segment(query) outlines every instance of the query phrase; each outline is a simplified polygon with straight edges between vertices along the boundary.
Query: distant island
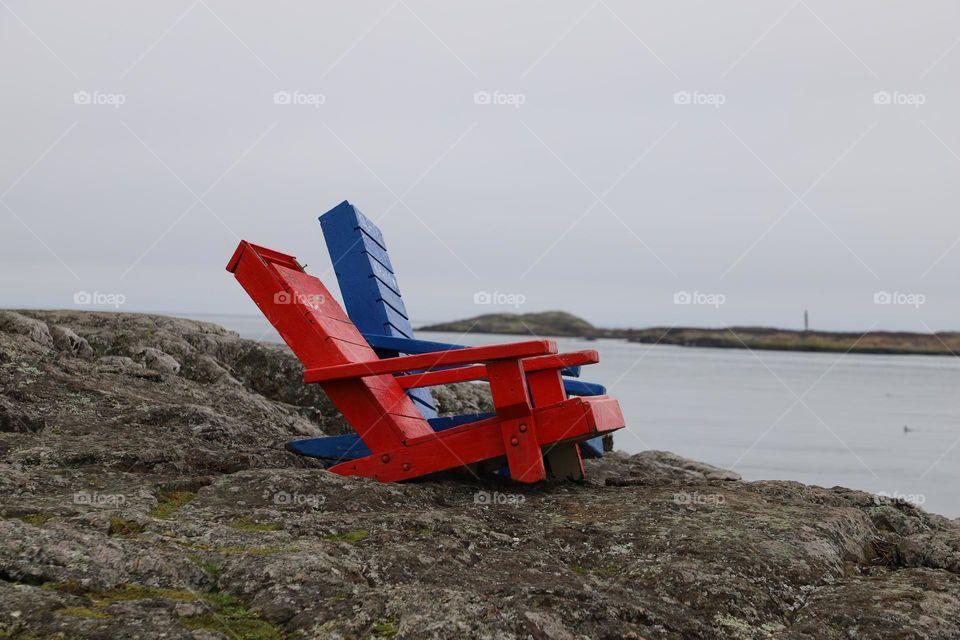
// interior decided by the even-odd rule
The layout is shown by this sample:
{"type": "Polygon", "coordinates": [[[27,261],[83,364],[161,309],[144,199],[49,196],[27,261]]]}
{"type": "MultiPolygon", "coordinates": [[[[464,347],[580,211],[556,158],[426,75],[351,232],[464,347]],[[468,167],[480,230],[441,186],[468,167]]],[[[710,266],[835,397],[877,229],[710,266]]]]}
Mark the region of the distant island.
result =
{"type": "Polygon", "coordinates": [[[960,355],[960,332],[943,332],[932,334],[904,332],[831,332],[794,330],[760,327],[697,328],[687,327],[655,327],[643,329],[608,329],[596,327],[584,319],[562,311],[549,311],[538,313],[495,313],[481,315],[473,318],[421,327],[423,331],[574,337],[589,339],[609,338],[641,343],[697,347],[820,352],[846,352],[871,354],[924,355],[960,355]]]}
{"type": "Polygon", "coordinates": [[[443,332],[508,334],[525,335],[545,335],[561,337],[595,337],[601,331],[585,320],[566,312],[558,311],[549,311],[545,312],[520,314],[512,313],[494,313],[481,315],[474,318],[426,326],[420,330],[443,332]]]}

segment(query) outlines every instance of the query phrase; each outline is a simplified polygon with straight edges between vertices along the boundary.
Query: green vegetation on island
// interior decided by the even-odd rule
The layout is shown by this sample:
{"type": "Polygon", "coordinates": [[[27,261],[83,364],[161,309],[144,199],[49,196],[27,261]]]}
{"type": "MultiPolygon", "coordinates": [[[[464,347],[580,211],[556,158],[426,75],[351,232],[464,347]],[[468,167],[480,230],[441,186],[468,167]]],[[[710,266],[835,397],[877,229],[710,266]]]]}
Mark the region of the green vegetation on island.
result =
{"type": "Polygon", "coordinates": [[[820,352],[846,352],[871,354],[960,355],[960,332],[921,333],[899,332],[834,332],[794,330],[760,327],[699,328],[687,327],[656,327],[644,329],[608,329],[595,327],[590,323],[569,313],[558,311],[525,314],[507,313],[486,314],[472,318],[422,327],[424,331],[501,334],[543,336],[622,339],[639,343],[699,347],[820,352]]]}
{"type": "Polygon", "coordinates": [[[421,327],[425,331],[455,332],[464,333],[481,333],[560,336],[567,337],[585,337],[595,335],[598,331],[592,324],[569,313],[558,311],[549,311],[545,312],[520,314],[514,313],[494,313],[482,315],[469,319],[421,327]]]}

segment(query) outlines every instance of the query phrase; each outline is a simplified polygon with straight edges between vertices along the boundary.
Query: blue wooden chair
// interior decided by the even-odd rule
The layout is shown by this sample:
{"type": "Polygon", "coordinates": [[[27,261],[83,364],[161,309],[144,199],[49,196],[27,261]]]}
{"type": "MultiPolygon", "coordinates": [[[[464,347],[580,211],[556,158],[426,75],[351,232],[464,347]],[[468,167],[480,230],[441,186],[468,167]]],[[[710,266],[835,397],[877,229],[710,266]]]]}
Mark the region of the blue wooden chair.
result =
{"type": "MultiPolygon", "coordinates": [[[[416,339],[380,229],[354,206],[345,201],[319,217],[324,237],[335,271],[348,316],[380,358],[439,352],[465,348],[460,345],[416,339]]],[[[288,449],[300,454],[330,460],[348,460],[370,455],[369,450],[355,434],[341,435],[289,442],[288,449]]],[[[495,416],[491,413],[438,418],[436,406],[428,388],[407,390],[414,405],[436,432],[495,416]]],[[[570,367],[562,370],[564,391],[571,396],[599,396],[607,394],[603,385],[571,379],[580,375],[580,367],[570,367]]],[[[603,452],[602,437],[579,442],[581,456],[585,458],[601,457],[603,452]]]]}

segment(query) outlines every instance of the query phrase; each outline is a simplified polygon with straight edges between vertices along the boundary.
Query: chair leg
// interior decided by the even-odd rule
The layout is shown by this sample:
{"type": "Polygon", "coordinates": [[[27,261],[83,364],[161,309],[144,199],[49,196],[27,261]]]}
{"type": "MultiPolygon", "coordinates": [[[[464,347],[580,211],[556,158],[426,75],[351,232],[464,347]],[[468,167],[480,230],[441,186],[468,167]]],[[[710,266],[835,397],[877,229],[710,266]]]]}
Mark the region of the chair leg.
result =
{"type": "Polygon", "coordinates": [[[545,455],[554,479],[580,481],[586,477],[582,462],[579,445],[575,443],[563,443],[547,448],[545,455]]]}
{"type": "Polygon", "coordinates": [[[531,415],[526,418],[505,422],[501,426],[510,475],[513,480],[526,483],[533,483],[546,479],[546,471],[543,457],[536,433],[536,424],[531,415]]]}
{"type": "Polygon", "coordinates": [[[521,362],[517,360],[496,362],[487,364],[487,371],[497,416],[502,420],[500,428],[511,478],[517,482],[532,483],[546,479],[546,472],[538,438],[524,370],[521,362]]]}

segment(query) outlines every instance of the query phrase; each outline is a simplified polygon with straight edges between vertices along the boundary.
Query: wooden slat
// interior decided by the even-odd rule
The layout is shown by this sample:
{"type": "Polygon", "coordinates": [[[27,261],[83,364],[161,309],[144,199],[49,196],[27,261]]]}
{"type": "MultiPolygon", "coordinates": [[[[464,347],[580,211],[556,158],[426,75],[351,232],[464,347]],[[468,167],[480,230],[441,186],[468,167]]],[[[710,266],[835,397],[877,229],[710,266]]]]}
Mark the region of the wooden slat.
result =
{"type": "MultiPolygon", "coordinates": [[[[408,374],[397,378],[397,382],[405,389],[434,386],[487,378],[487,371],[485,365],[474,365],[450,369],[408,374]]],[[[527,358],[523,360],[524,371],[528,374],[551,369],[560,369],[576,365],[570,363],[585,364],[592,364],[598,361],[597,351],[589,350],[584,351],[527,358]]]]}
{"type": "Polygon", "coordinates": [[[391,374],[430,369],[440,367],[528,357],[544,355],[556,352],[556,343],[551,340],[539,340],[500,345],[470,348],[444,352],[406,356],[381,360],[374,360],[334,366],[307,369],[304,374],[304,381],[309,383],[382,374],[391,374]]]}
{"type": "MultiPolygon", "coordinates": [[[[307,369],[374,359],[377,355],[368,345],[329,292],[318,279],[303,272],[293,257],[242,242],[228,267],[307,369]]],[[[335,382],[323,385],[327,394],[369,448],[373,451],[391,449],[410,439],[434,433],[431,428],[390,375],[335,382]]]]}
{"type": "MultiPolygon", "coordinates": [[[[399,481],[507,455],[500,420],[493,418],[407,441],[406,446],[378,451],[373,455],[332,466],[329,471],[343,475],[371,477],[383,482],[399,481]]],[[[610,411],[610,404],[617,404],[613,399],[576,399],[540,410],[535,409],[532,418],[537,425],[536,438],[538,449],[550,446],[557,442],[575,442],[623,427],[622,421],[617,425],[606,423],[617,411],[610,411]]]]}

